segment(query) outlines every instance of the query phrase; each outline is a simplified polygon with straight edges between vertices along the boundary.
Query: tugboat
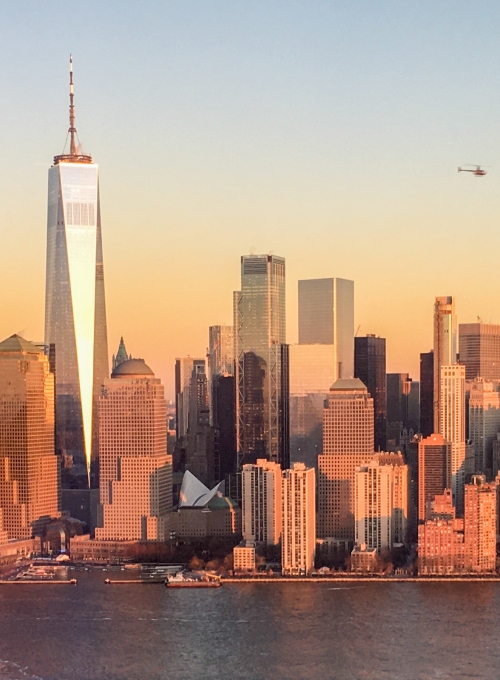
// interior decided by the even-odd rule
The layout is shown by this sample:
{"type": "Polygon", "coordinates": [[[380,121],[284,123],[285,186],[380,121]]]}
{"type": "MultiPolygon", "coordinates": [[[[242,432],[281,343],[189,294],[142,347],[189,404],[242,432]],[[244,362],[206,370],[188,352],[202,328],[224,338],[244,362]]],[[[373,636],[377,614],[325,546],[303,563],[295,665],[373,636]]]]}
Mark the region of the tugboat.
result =
{"type": "Polygon", "coordinates": [[[174,575],[168,576],[165,580],[166,587],[186,588],[212,588],[221,586],[220,576],[209,572],[197,571],[199,572],[193,572],[181,571],[174,575]]]}

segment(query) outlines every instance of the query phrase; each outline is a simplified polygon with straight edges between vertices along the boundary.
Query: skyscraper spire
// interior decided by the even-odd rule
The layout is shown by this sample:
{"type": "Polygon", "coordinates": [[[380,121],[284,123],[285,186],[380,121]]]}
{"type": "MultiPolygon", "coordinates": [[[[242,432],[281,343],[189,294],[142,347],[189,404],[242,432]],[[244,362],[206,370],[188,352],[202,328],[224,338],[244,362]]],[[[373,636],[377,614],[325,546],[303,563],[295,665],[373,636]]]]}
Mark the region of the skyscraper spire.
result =
{"type": "Polygon", "coordinates": [[[75,136],[76,132],[75,123],[74,95],[73,74],[73,65],[72,56],[70,53],[69,78],[69,96],[70,100],[69,113],[69,118],[70,126],[68,131],[70,135],[70,156],[76,156],[76,149],[75,136]]]}
{"type": "Polygon", "coordinates": [[[73,60],[70,53],[69,68],[69,124],[68,135],[70,139],[70,146],[69,153],[65,153],[67,141],[67,137],[65,147],[62,154],[54,157],[54,165],[65,162],[92,163],[92,156],[81,153],[80,145],[77,139],[78,135],[75,125],[74,87],[73,78],[73,60]]]}

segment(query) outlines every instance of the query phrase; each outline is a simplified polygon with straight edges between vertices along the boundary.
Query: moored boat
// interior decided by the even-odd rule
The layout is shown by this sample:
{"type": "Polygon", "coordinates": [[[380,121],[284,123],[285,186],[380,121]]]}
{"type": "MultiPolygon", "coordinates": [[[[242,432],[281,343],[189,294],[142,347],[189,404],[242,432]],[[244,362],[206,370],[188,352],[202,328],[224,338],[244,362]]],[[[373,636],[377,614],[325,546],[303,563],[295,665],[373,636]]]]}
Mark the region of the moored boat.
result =
{"type": "Polygon", "coordinates": [[[167,587],[188,588],[212,588],[221,586],[220,578],[218,575],[205,572],[178,572],[177,574],[169,576],[165,579],[165,584],[167,587]]]}

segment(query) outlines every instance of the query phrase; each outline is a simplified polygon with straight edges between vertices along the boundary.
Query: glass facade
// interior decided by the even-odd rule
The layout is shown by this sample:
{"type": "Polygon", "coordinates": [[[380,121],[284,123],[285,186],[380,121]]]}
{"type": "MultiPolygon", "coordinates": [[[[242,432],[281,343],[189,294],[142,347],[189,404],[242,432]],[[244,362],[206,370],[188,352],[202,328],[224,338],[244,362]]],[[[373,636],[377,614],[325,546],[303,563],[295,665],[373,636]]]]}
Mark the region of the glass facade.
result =
{"type": "Polygon", "coordinates": [[[299,344],[333,344],[335,349],[335,378],[351,378],[354,374],[354,281],[337,278],[299,280],[298,287],[299,344]]]}
{"type": "Polygon", "coordinates": [[[272,255],[252,256],[241,257],[241,291],[234,294],[234,320],[237,394],[237,445],[241,463],[253,463],[260,457],[287,465],[289,459],[288,444],[288,354],[285,341],[285,262],[283,258],[272,255]]]}
{"type": "Polygon", "coordinates": [[[57,448],[63,459],[63,484],[73,488],[85,488],[89,484],[92,461],[97,461],[97,399],[101,384],[108,375],[108,359],[98,175],[98,165],[87,162],[60,162],[56,160],[55,164],[49,171],[45,329],[45,344],[55,346],[56,400],[56,434],[57,448]]]}

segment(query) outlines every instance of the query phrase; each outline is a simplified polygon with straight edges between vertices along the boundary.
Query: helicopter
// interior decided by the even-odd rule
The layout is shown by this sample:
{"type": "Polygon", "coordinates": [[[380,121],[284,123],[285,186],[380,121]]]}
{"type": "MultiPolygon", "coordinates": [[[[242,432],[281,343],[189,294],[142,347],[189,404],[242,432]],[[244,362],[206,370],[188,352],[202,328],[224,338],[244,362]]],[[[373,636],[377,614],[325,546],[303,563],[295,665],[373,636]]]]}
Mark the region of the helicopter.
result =
{"type": "Polygon", "coordinates": [[[478,177],[483,176],[487,174],[485,170],[483,169],[478,165],[472,167],[476,169],[468,168],[464,168],[458,167],[458,172],[470,172],[474,174],[474,175],[478,177]]]}

